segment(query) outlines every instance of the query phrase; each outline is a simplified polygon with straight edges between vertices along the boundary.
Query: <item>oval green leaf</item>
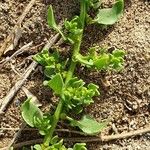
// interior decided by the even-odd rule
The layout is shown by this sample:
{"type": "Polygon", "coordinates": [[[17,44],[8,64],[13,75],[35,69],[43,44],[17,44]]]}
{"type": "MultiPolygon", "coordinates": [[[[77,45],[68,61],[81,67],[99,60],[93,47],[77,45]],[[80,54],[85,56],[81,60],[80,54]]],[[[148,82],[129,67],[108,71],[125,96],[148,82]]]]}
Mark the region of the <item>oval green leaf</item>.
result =
{"type": "Polygon", "coordinates": [[[22,112],[22,116],[25,121],[29,126],[34,127],[34,117],[42,118],[43,114],[42,112],[38,107],[38,106],[31,101],[31,97],[30,99],[28,99],[23,103],[21,108],[22,112]]]}
{"type": "Polygon", "coordinates": [[[52,89],[53,89],[56,94],[61,94],[62,92],[63,86],[64,88],[64,83],[62,77],[60,73],[56,74],[50,81],[44,81],[44,85],[48,86],[52,89]]]}
{"type": "Polygon", "coordinates": [[[104,122],[100,123],[95,120],[89,116],[83,116],[83,118],[79,121],[73,120],[72,118],[71,123],[72,126],[76,126],[80,128],[83,132],[87,134],[92,135],[96,134],[100,132],[105,128],[107,127],[107,122],[104,122]]]}
{"type": "Polygon", "coordinates": [[[57,27],[57,26],[54,15],[52,5],[50,5],[50,7],[48,9],[47,20],[49,27],[56,29],[57,27]]]}
{"type": "Polygon", "coordinates": [[[122,14],[123,13],[124,5],[124,1],[122,0],[116,0],[116,3],[114,4],[112,8],[110,8],[100,9],[95,19],[93,20],[96,22],[100,24],[109,25],[111,25],[118,21],[118,20],[122,14]]]}

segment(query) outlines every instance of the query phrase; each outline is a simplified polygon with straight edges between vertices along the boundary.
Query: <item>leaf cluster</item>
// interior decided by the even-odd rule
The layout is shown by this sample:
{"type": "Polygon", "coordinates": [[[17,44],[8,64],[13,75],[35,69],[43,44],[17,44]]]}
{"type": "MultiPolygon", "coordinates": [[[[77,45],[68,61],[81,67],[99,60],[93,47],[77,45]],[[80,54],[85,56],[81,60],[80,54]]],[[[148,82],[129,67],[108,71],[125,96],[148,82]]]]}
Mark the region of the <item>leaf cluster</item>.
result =
{"type": "Polygon", "coordinates": [[[38,129],[40,134],[42,135],[46,135],[50,129],[51,127],[51,120],[52,120],[51,116],[50,116],[47,114],[43,114],[43,112],[39,109],[37,105],[31,101],[31,98],[30,98],[26,100],[23,104],[21,108],[22,112],[22,116],[25,121],[29,126],[34,127],[38,129]]]}
{"type": "Polygon", "coordinates": [[[34,60],[35,60],[40,64],[43,66],[44,66],[44,73],[46,76],[46,77],[50,78],[57,73],[60,73],[61,72],[64,77],[65,75],[66,71],[65,73],[66,63],[68,61],[63,61],[60,56],[58,51],[56,49],[53,53],[49,53],[49,51],[45,49],[43,50],[41,50],[43,51],[33,56],[34,60]]]}
{"type": "Polygon", "coordinates": [[[125,56],[125,52],[122,50],[115,49],[117,50],[115,50],[111,53],[104,52],[102,53],[98,53],[96,52],[96,48],[94,47],[89,50],[89,54],[86,56],[80,55],[82,54],[77,54],[74,59],[74,61],[80,62],[83,65],[88,66],[86,67],[98,70],[109,70],[107,69],[121,70],[123,68],[123,64],[124,60],[123,57],[125,56]]]}
{"type": "MultiPolygon", "coordinates": [[[[38,129],[40,134],[42,135],[46,135],[50,132],[48,132],[51,128],[52,116],[48,115],[43,115],[42,111],[38,108],[38,106],[34,104],[31,100],[30,98],[23,103],[21,110],[22,108],[22,116],[23,118],[29,126],[34,127],[38,129]]],[[[65,119],[69,121],[70,121],[71,126],[77,127],[81,129],[84,133],[92,135],[97,133],[99,132],[107,126],[107,124],[106,122],[102,123],[99,123],[88,116],[85,116],[80,120],[79,121],[67,116],[65,116],[65,119]]],[[[63,140],[58,140],[60,139],[56,136],[55,136],[51,139],[49,147],[44,148],[46,147],[42,144],[37,144],[31,149],[40,150],[87,150],[85,146],[85,143],[79,143],[75,144],[73,148],[66,148],[63,144],[63,140]]]]}
{"type": "Polygon", "coordinates": [[[65,103],[66,107],[65,106],[66,110],[72,109],[76,112],[78,113],[82,111],[83,107],[83,106],[87,106],[92,103],[93,103],[93,99],[92,98],[99,95],[98,86],[92,83],[90,83],[86,88],[85,83],[83,80],[76,78],[78,77],[73,77],[65,86],[64,82],[64,78],[62,77],[63,71],[61,73],[61,69],[60,68],[63,68],[63,64],[58,63],[58,60],[55,54],[50,55],[49,56],[48,51],[44,51],[44,52],[38,54],[33,58],[37,61],[44,66],[44,71],[46,76],[50,78],[49,80],[44,81],[44,85],[52,89],[56,95],[61,95],[61,97],[65,103]],[[58,68],[59,65],[59,69],[58,68]]]}
{"type": "Polygon", "coordinates": [[[79,16],[75,16],[71,21],[67,21],[67,19],[64,24],[65,26],[66,31],[67,29],[67,34],[66,39],[72,44],[73,44],[78,41],[80,40],[80,35],[82,34],[83,30],[84,29],[80,28],[80,23],[81,25],[79,16]]]}
{"type": "Polygon", "coordinates": [[[72,78],[67,84],[65,89],[64,90],[64,95],[63,100],[65,101],[66,107],[66,108],[71,109],[72,109],[77,113],[78,113],[82,112],[83,108],[83,106],[87,106],[94,102],[92,98],[95,96],[98,96],[100,94],[98,90],[99,87],[96,85],[92,83],[88,84],[86,88],[85,83],[81,78],[80,80],[76,77],[72,78]]]}
{"type": "Polygon", "coordinates": [[[22,116],[25,121],[29,126],[34,127],[38,129],[40,134],[45,136],[43,144],[37,144],[30,149],[39,150],[86,150],[85,143],[78,143],[73,146],[73,148],[66,148],[64,144],[63,145],[63,140],[59,140],[57,136],[53,136],[53,133],[60,118],[61,119],[69,121],[71,126],[77,127],[85,133],[91,135],[97,134],[103,130],[107,125],[107,122],[103,122],[99,123],[94,119],[87,115],[84,115],[81,120],[77,120],[72,118],[68,116],[70,110],[78,114],[82,112],[84,106],[87,106],[94,102],[92,97],[100,95],[98,84],[97,86],[93,83],[86,84],[82,79],[79,79],[73,75],[77,62],[84,66],[90,69],[101,70],[106,70],[111,69],[118,70],[122,69],[123,65],[123,58],[126,53],[122,50],[115,50],[111,53],[102,50],[102,51],[95,47],[90,48],[86,56],[79,53],[84,29],[86,23],[96,23],[106,25],[111,25],[118,21],[123,12],[124,3],[123,0],[116,0],[116,3],[110,8],[102,8],[101,6],[102,0],[80,0],[81,8],[79,16],[74,16],[71,21],[65,20],[63,31],[56,23],[52,6],[49,7],[48,12],[47,18],[49,26],[60,34],[65,42],[71,44],[73,50],[72,57],[69,62],[71,65],[66,61],[63,60],[57,50],[50,54],[48,50],[42,50],[42,52],[35,55],[33,59],[43,66],[46,79],[43,84],[53,90],[54,94],[60,98],[59,103],[53,115],[46,114],[42,112],[39,108],[30,98],[25,101],[22,106],[22,116]],[[90,9],[94,9],[96,13],[95,17],[91,17],[89,13],[90,9]],[[67,67],[70,65],[69,70],[67,67]]]}
{"type": "MultiPolygon", "coordinates": [[[[116,23],[123,13],[124,5],[124,1],[122,0],[116,0],[115,4],[110,8],[101,8],[102,0],[81,0],[81,6],[84,2],[86,4],[86,8],[85,8],[87,13],[86,16],[86,22],[91,24],[95,23],[105,25],[111,25],[115,23],[116,23]],[[90,9],[94,9],[96,12],[96,14],[94,18],[91,17],[88,13],[88,12],[90,9]]],[[[49,27],[53,28],[55,30],[60,33],[62,37],[65,41],[69,41],[72,44],[78,40],[80,40],[80,35],[81,35],[83,31],[82,26],[83,24],[82,19],[82,15],[78,16],[74,16],[72,20],[70,21],[66,20],[64,24],[65,26],[66,32],[64,35],[63,31],[61,31],[55,20],[55,16],[54,15],[52,6],[50,5],[48,12],[47,18],[49,27]]],[[[81,7],[81,12],[84,12],[83,8],[81,7]]]]}
{"type": "Polygon", "coordinates": [[[42,149],[47,150],[87,150],[85,146],[85,143],[77,143],[72,147],[74,148],[66,148],[63,144],[63,139],[61,140],[59,140],[58,136],[54,136],[51,141],[50,144],[50,146],[49,147],[45,149],[43,145],[36,144],[33,148],[35,150],[44,150],[42,149]]]}

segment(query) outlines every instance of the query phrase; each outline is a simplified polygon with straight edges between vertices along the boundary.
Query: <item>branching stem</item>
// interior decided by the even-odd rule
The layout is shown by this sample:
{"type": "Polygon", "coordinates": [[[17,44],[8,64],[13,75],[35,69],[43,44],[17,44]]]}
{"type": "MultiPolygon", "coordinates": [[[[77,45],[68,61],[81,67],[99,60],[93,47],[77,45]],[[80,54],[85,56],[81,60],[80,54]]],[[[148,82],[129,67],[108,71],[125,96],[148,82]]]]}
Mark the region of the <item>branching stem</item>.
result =
{"type": "MultiPolygon", "coordinates": [[[[80,23],[81,23],[80,27],[82,30],[82,32],[76,42],[74,43],[73,48],[72,60],[68,71],[67,74],[65,82],[65,86],[68,82],[72,77],[76,66],[76,62],[73,61],[74,56],[75,56],[79,53],[80,49],[80,47],[83,35],[84,28],[87,8],[87,4],[86,0],[81,0],[81,6],[80,19],[80,23]]],[[[57,106],[57,108],[53,116],[53,120],[49,134],[46,135],[44,141],[44,146],[47,147],[48,147],[51,140],[53,136],[53,134],[54,132],[60,117],[61,111],[63,107],[63,98],[62,100],[63,94],[59,97],[61,97],[59,102],[57,106]]]]}

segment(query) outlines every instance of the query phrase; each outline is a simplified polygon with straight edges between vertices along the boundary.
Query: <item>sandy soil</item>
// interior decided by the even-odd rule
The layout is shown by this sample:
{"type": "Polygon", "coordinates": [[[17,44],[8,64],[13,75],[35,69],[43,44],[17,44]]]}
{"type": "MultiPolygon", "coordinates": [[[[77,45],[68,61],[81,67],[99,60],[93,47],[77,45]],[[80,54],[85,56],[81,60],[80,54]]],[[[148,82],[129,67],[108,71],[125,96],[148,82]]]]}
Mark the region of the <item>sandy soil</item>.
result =
{"type": "MultiPolygon", "coordinates": [[[[150,14],[149,16],[150,9],[150,5],[148,1],[142,0],[125,0],[125,10],[124,15],[118,23],[113,26],[101,31],[98,25],[86,27],[84,41],[82,44],[82,49],[84,53],[90,45],[91,47],[94,43],[102,47],[115,48],[124,49],[127,53],[125,59],[125,69],[118,73],[116,72],[93,72],[89,73],[88,69],[76,68],[77,77],[78,76],[87,82],[91,82],[91,81],[100,85],[101,92],[101,96],[95,98],[95,103],[89,107],[85,109],[85,112],[96,118],[98,121],[109,118],[116,128],[119,133],[126,132],[138,129],[143,128],[150,124],[150,45],[150,14]]],[[[69,18],[79,12],[78,11],[77,2],[73,0],[68,1],[66,0],[59,0],[55,1],[49,0],[41,1],[43,0],[37,0],[37,1],[23,23],[23,35],[16,50],[23,45],[29,42],[33,41],[34,45],[35,46],[43,42],[45,43],[53,32],[47,27],[46,20],[46,8],[48,4],[53,4],[57,17],[58,21],[65,18],[69,18]]],[[[3,41],[11,31],[17,19],[22,12],[24,7],[28,4],[29,0],[24,1],[22,0],[14,1],[16,0],[2,0],[0,3],[0,47],[3,43],[3,41]]],[[[145,135],[132,138],[104,143],[96,143],[88,144],[88,150],[150,150],[150,134],[145,134],[145,135]]],[[[13,128],[17,128],[21,125],[20,106],[25,98],[25,94],[20,90],[6,111],[6,113],[1,118],[1,127],[13,128]]],[[[52,106],[47,106],[49,99],[52,95],[49,90],[42,86],[43,77],[41,73],[38,71],[31,75],[25,85],[26,88],[30,90],[43,104],[45,110],[52,106]]],[[[10,89],[19,78],[12,70],[9,62],[0,72],[0,97],[1,99],[8,93],[10,89]]],[[[25,58],[38,52],[42,47],[42,46],[32,51],[31,50],[17,57],[12,63],[17,66],[18,72],[24,72],[27,66],[26,65],[18,66],[25,58]]],[[[0,131],[0,148],[7,146],[10,141],[13,137],[15,131],[0,131]]],[[[33,136],[29,136],[31,132],[27,132],[22,134],[19,141],[22,141],[36,137],[36,133],[33,133],[33,136]]],[[[114,130],[110,129],[104,134],[114,134],[114,130]]],[[[12,52],[2,57],[3,60],[7,55],[11,55],[12,52]]],[[[52,98],[51,103],[55,105],[55,102],[52,98]]],[[[28,59],[25,64],[29,64],[28,59]]]]}

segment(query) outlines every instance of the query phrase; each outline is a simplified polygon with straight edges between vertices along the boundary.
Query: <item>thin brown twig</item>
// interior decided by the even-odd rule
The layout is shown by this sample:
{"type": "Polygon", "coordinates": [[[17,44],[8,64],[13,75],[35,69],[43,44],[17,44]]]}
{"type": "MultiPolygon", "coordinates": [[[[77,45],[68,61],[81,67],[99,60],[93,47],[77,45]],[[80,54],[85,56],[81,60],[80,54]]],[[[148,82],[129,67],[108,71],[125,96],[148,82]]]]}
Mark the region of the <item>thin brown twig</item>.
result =
{"type": "MultiPolygon", "coordinates": [[[[134,136],[140,135],[150,132],[150,126],[146,127],[146,128],[133,131],[131,131],[127,133],[123,133],[114,135],[104,136],[103,135],[100,137],[75,137],[67,138],[59,137],[61,138],[65,140],[63,141],[76,142],[104,142],[114,140],[128,138],[134,136]]],[[[19,143],[13,145],[14,148],[18,148],[29,145],[37,144],[42,142],[44,140],[42,139],[35,139],[33,140],[27,141],[19,143]]],[[[0,149],[0,150],[4,150],[7,148],[2,148],[4,149],[0,149]]]]}
{"type": "Polygon", "coordinates": [[[23,74],[20,80],[16,82],[14,86],[10,89],[9,93],[1,100],[1,103],[0,114],[4,114],[3,113],[6,108],[8,104],[13,98],[14,96],[23,85],[24,84],[26,80],[29,76],[33,69],[34,70],[36,68],[37,64],[36,62],[32,62],[28,68],[27,69],[25,73],[26,74],[23,74]]]}
{"type": "MultiPolygon", "coordinates": [[[[82,138],[81,137],[73,138],[67,138],[59,137],[61,138],[66,142],[96,142],[100,141],[100,138],[89,137],[85,138],[86,137],[82,138]]],[[[25,146],[37,144],[42,143],[43,139],[41,137],[40,139],[36,139],[22,142],[18,143],[13,145],[13,148],[21,148],[25,146]]],[[[5,147],[1,149],[0,150],[7,150],[8,148],[9,147],[5,147]]]]}
{"type": "Polygon", "coordinates": [[[40,47],[41,46],[42,46],[46,43],[43,42],[30,48],[30,50],[34,50],[40,47]]]}
{"type": "MultiPolygon", "coordinates": [[[[44,140],[42,139],[36,139],[34,140],[26,141],[18,143],[13,145],[14,148],[23,148],[21,147],[26,146],[40,143],[44,140]]],[[[7,150],[6,148],[2,150],[7,150]]],[[[1,150],[3,149],[0,149],[1,150]]]]}
{"type": "MultiPolygon", "coordinates": [[[[76,134],[83,135],[88,135],[82,132],[73,130],[65,129],[55,129],[55,132],[64,132],[76,134]]],[[[5,131],[3,130],[12,131],[17,131],[21,129],[19,128],[4,128],[6,127],[2,128],[4,127],[0,128],[0,130],[5,131]]],[[[22,129],[22,131],[38,131],[38,129],[32,128],[26,128],[22,129]]]]}
{"type": "Polygon", "coordinates": [[[8,149],[9,149],[19,137],[23,129],[25,128],[26,124],[27,123],[22,123],[22,124],[19,131],[16,133],[15,134],[13,138],[10,143],[9,142],[8,149]]]}
{"type": "MultiPolygon", "coordinates": [[[[9,103],[13,98],[20,88],[22,87],[26,80],[29,76],[34,69],[35,71],[35,69],[37,66],[38,65],[37,62],[33,61],[29,66],[26,71],[22,76],[20,80],[16,82],[16,84],[11,88],[9,92],[1,101],[0,114],[4,114],[3,113],[9,103]]],[[[45,45],[43,49],[48,49],[58,40],[59,34],[56,34],[54,37],[50,38],[50,39],[46,45],[45,45]]]]}
{"type": "Polygon", "coordinates": [[[16,46],[17,45],[19,40],[21,37],[22,32],[21,30],[21,26],[22,22],[27,14],[35,3],[36,0],[31,0],[24,10],[22,14],[19,18],[17,22],[17,23],[12,30],[12,31],[7,37],[4,41],[3,44],[0,49],[0,58],[5,51],[13,50],[16,46]]]}
{"type": "Polygon", "coordinates": [[[132,131],[125,133],[118,134],[106,136],[101,136],[101,140],[104,141],[109,141],[119,139],[128,138],[134,136],[141,135],[147,133],[149,133],[150,131],[150,124],[149,126],[142,129],[132,131]]]}
{"type": "Polygon", "coordinates": [[[73,130],[65,129],[55,129],[55,132],[66,132],[75,134],[84,135],[88,135],[82,132],[73,130]]]}
{"type": "Polygon", "coordinates": [[[22,14],[19,18],[17,22],[18,25],[21,25],[23,21],[27,14],[35,3],[36,0],[31,0],[28,4],[24,10],[22,14]]]}
{"type": "MultiPolygon", "coordinates": [[[[12,131],[17,131],[21,129],[19,128],[7,128],[3,127],[5,128],[1,127],[0,130],[5,131],[3,130],[12,131]]],[[[24,128],[23,131],[29,131],[38,130],[36,129],[32,128],[34,129],[30,128],[24,128]]]]}
{"type": "MultiPolygon", "coordinates": [[[[35,95],[32,94],[26,87],[22,86],[22,88],[21,88],[27,97],[28,98],[32,98],[32,100],[37,106],[41,106],[43,104],[40,104],[40,103],[35,95]]],[[[20,73],[15,70],[16,69],[11,67],[16,74],[20,77],[22,77],[20,73]]]]}
{"type": "Polygon", "coordinates": [[[30,48],[33,43],[34,42],[31,42],[23,46],[9,57],[8,57],[2,62],[0,62],[1,64],[0,63],[0,68],[1,70],[3,66],[8,62],[12,60],[12,59],[25,51],[30,48]]]}

